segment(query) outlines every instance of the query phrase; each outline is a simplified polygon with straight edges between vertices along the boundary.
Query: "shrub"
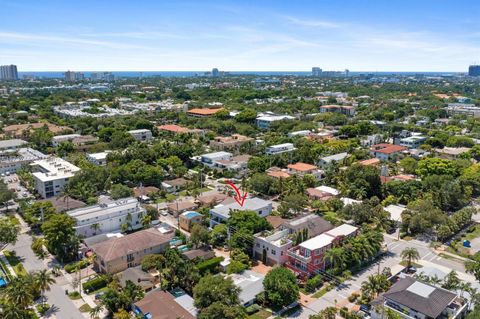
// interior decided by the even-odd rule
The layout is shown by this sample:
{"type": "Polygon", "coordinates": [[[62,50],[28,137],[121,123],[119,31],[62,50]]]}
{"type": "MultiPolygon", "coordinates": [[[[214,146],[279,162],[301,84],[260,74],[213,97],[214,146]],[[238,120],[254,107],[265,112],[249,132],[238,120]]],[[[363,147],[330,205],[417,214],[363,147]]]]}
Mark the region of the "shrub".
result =
{"type": "Polygon", "coordinates": [[[50,309],[50,305],[46,304],[40,304],[36,306],[36,308],[39,314],[42,316],[50,309]]]}
{"type": "Polygon", "coordinates": [[[82,284],[83,290],[87,293],[89,293],[95,291],[104,287],[108,284],[107,280],[104,276],[100,276],[86,282],[82,284]]]}
{"type": "Polygon", "coordinates": [[[83,259],[83,260],[65,265],[64,270],[68,273],[72,273],[76,271],[78,269],[76,268],[81,269],[85,268],[89,265],[89,261],[87,259],[83,259]]]}
{"type": "Polygon", "coordinates": [[[251,315],[259,311],[262,308],[257,304],[253,304],[249,306],[246,309],[247,314],[250,315],[251,315]]]}
{"type": "Polygon", "coordinates": [[[323,279],[321,275],[317,274],[317,275],[307,280],[305,287],[306,291],[310,293],[312,293],[319,287],[323,284],[323,279]]]}
{"type": "Polygon", "coordinates": [[[219,272],[217,270],[217,269],[220,264],[224,259],[223,257],[216,257],[209,259],[199,263],[196,266],[199,271],[202,275],[208,272],[213,273],[219,272]]]}

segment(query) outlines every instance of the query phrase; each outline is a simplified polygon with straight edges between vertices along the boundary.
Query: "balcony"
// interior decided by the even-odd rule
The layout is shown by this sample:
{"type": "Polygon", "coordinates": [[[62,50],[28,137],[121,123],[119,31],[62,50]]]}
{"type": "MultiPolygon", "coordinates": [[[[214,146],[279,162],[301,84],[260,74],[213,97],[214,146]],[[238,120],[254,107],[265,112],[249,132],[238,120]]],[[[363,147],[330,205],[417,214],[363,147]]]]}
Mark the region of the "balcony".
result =
{"type": "Polygon", "coordinates": [[[300,249],[296,248],[296,249],[289,250],[287,254],[288,256],[298,260],[302,262],[307,263],[307,264],[311,262],[312,258],[310,255],[310,257],[306,257],[302,255],[300,255],[300,249]]]}

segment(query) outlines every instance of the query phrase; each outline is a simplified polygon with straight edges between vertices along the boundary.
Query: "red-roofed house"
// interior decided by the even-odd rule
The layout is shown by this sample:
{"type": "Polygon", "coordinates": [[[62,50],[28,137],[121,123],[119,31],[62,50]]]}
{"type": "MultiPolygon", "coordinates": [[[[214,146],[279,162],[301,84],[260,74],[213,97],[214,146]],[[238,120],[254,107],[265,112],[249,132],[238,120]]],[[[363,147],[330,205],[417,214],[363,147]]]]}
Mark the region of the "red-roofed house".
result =
{"type": "Polygon", "coordinates": [[[190,130],[187,128],[183,127],[173,124],[165,124],[167,125],[162,125],[157,127],[158,130],[165,131],[177,134],[184,133],[188,133],[190,130]]]}
{"type": "Polygon", "coordinates": [[[381,161],[377,158],[370,158],[372,159],[363,160],[358,162],[360,165],[367,166],[377,166],[380,162],[381,161]]]}
{"type": "Polygon", "coordinates": [[[213,116],[220,111],[224,110],[221,108],[214,109],[206,108],[201,108],[203,109],[197,108],[195,108],[188,111],[187,112],[188,115],[195,117],[209,117],[213,116]]]}
{"type": "Polygon", "coordinates": [[[300,162],[296,162],[298,163],[288,165],[288,173],[291,174],[298,175],[303,177],[304,175],[309,174],[315,176],[316,179],[321,179],[323,174],[323,170],[319,170],[317,166],[300,162]]]}
{"type": "Polygon", "coordinates": [[[385,143],[382,143],[371,146],[370,154],[380,160],[390,160],[396,157],[404,151],[408,149],[407,148],[402,146],[391,144],[385,143]]]}

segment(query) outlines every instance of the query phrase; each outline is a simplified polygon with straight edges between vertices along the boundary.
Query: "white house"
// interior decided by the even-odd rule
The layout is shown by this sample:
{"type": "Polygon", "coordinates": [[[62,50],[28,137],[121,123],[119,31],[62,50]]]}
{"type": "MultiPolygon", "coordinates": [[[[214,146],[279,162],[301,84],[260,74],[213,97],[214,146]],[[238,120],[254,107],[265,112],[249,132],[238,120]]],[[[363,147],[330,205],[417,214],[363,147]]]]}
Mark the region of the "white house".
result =
{"type": "Polygon", "coordinates": [[[131,130],[127,132],[138,141],[144,141],[151,140],[152,138],[152,133],[150,130],[146,129],[139,129],[135,130],[131,130]]]}
{"type": "Polygon", "coordinates": [[[87,160],[94,164],[99,166],[103,166],[106,165],[107,161],[107,155],[112,151],[108,151],[107,149],[107,151],[96,153],[90,153],[86,155],[87,160]]]}
{"type": "Polygon", "coordinates": [[[77,234],[85,237],[89,237],[101,234],[116,232],[120,231],[123,224],[129,224],[132,230],[138,229],[142,227],[141,220],[146,211],[135,198],[125,198],[115,201],[76,209],[66,212],[69,216],[75,219],[76,223],[75,229],[77,234]]]}
{"type": "Polygon", "coordinates": [[[253,198],[246,198],[243,206],[241,206],[236,202],[229,204],[223,205],[221,204],[216,206],[210,210],[210,227],[212,228],[216,225],[220,223],[226,223],[230,217],[231,211],[244,211],[248,210],[257,212],[260,217],[266,217],[271,213],[272,209],[272,202],[267,200],[260,199],[260,198],[255,197],[253,198]]]}
{"type": "Polygon", "coordinates": [[[274,122],[278,121],[287,120],[291,120],[295,119],[295,117],[287,115],[278,115],[268,112],[267,113],[261,114],[256,118],[256,124],[258,128],[263,129],[269,129],[271,124],[274,122]]]}
{"type": "Polygon", "coordinates": [[[296,149],[292,143],[286,143],[282,144],[279,144],[270,146],[266,148],[266,154],[269,155],[273,155],[280,154],[282,153],[295,151],[296,149]]]}

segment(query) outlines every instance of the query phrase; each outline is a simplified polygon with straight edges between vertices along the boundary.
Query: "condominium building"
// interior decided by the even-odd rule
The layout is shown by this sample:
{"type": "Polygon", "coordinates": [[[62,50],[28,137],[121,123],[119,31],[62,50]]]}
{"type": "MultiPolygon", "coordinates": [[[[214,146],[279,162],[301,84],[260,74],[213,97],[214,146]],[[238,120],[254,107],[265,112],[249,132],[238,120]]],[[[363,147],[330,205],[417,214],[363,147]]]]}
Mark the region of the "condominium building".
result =
{"type": "Polygon", "coordinates": [[[20,139],[11,139],[9,140],[1,140],[0,143],[0,152],[7,151],[15,150],[27,144],[27,142],[20,139]]]}
{"type": "Polygon", "coordinates": [[[223,151],[219,151],[221,152],[208,153],[197,156],[193,158],[194,160],[198,161],[204,165],[211,167],[215,167],[217,162],[221,160],[231,160],[233,156],[233,154],[228,152],[223,151]]]}
{"type": "Polygon", "coordinates": [[[144,141],[151,140],[152,138],[152,133],[150,130],[146,129],[139,129],[135,130],[131,130],[127,132],[136,140],[139,141],[144,141]]]}
{"type": "Polygon", "coordinates": [[[0,80],[18,80],[18,76],[17,67],[16,65],[3,65],[1,66],[0,67],[0,80]]]}
{"type": "Polygon", "coordinates": [[[34,171],[33,176],[35,183],[35,188],[42,198],[47,198],[56,196],[60,194],[64,186],[70,178],[74,176],[81,169],[74,165],[60,158],[54,157],[50,157],[45,159],[34,161],[31,165],[34,171]]]}
{"type": "Polygon", "coordinates": [[[354,106],[334,105],[322,105],[324,106],[320,106],[320,112],[323,113],[331,112],[336,113],[340,113],[349,116],[354,116],[356,112],[355,108],[354,106]]]}
{"type": "Polygon", "coordinates": [[[117,232],[121,230],[123,224],[127,224],[131,230],[142,228],[141,219],[146,211],[135,198],[125,198],[108,203],[100,204],[81,208],[73,210],[67,212],[68,215],[75,219],[76,223],[75,229],[77,234],[86,237],[107,233],[117,232]]]}

